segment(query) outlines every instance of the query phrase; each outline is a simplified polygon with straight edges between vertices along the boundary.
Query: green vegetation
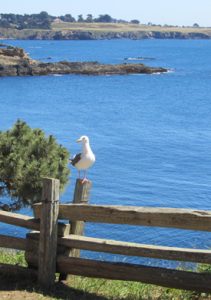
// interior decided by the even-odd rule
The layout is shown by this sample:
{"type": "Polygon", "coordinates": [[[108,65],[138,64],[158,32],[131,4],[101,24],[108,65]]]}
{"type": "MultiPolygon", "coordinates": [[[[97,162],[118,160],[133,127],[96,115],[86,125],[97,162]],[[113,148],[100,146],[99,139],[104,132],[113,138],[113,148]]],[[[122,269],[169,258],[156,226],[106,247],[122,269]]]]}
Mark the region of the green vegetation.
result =
{"type": "MultiPolygon", "coordinates": [[[[37,14],[24,14],[24,15],[9,13],[0,13],[0,28],[8,28],[21,30],[24,29],[51,29],[51,26],[55,23],[57,24],[65,22],[66,23],[98,23],[129,24],[136,24],[137,26],[141,22],[137,19],[133,19],[129,21],[128,20],[118,19],[114,18],[108,14],[100,14],[97,18],[91,14],[87,14],[85,17],[81,14],[78,15],[77,18],[73,17],[70,13],[60,16],[55,16],[49,15],[45,10],[37,14]]],[[[156,27],[162,27],[161,25],[148,22],[148,24],[143,24],[143,26],[156,27]]],[[[196,28],[200,27],[198,23],[194,23],[192,27],[196,28]]],[[[165,24],[163,27],[178,27],[174,26],[165,24]]]]}
{"type": "MultiPolygon", "coordinates": [[[[165,288],[134,282],[115,281],[100,279],[93,279],[76,276],[71,276],[66,284],[60,283],[56,283],[54,288],[49,294],[44,296],[35,282],[31,282],[27,279],[17,278],[17,275],[6,277],[2,273],[0,276],[0,296],[2,300],[5,293],[7,296],[9,292],[2,292],[8,289],[13,297],[5,299],[19,299],[18,296],[21,291],[20,298],[33,299],[60,299],[83,300],[87,299],[92,300],[142,300],[146,299],[157,300],[178,300],[211,299],[211,297],[207,294],[199,294],[192,292],[165,288]]],[[[0,249],[0,263],[17,264],[24,267],[26,264],[23,252],[6,252],[0,249]]],[[[203,270],[208,267],[207,266],[203,266],[203,270]]]]}
{"type": "Polygon", "coordinates": [[[75,18],[70,13],[60,16],[53,16],[44,11],[38,14],[26,14],[22,15],[12,14],[0,14],[0,39],[16,39],[45,40],[87,40],[110,39],[121,39],[119,38],[138,39],[154,38],[163,39],[211,39],[211,28],[200,27],[199,23],[194,23],[193,26],[186,27],[184,26],[178,26],[154,24],[150,22],[142,25],[138,19],[126,20],[114,18],[108,14],[102,14],[96,17],[91,14],[84,16],[80,14],[75,18]]]}
{"type": "MultiPolygon", "coordinates": [[[[60,16],[58,17],[49,15],[47,12],[43,11],[38,14],[26,14],[22,15],[10,13],[4,14],[0,14],[0,27],[4,28],[27,29],[50,29],[51,27],[51,23],[55,21],[59,22],[85,22],[90,23],[95,22],[100,23],[104,22],[105,23],[130,23],[124,20],[118,20],[114,18],[107,14],[103,14],[96,18],[94,18],[92,14],[89,14],[84,18],[82,14],[78,15],[77,21],[71,14],[65,14],[64,16],[60,16]]],[[[131,20],[131,23],[139,23],[139,21],[137,20],[131,20]]]]}
{"type": "Polygon", "coordinates": [[[136,19],[129,21],[113,19],[109,14],[101,15],[96,19],[92,14],[88,14],[85,19],[82,14],[78,16],[77,20],[70,14],[58,17],[50,16],[45,12],[34,15],[23,15],[25,16],[6,14],[0,14],[0,39],[7,39],[54,40],[87,40],[110,39],[118,39],[122,38],[135,39],[157,38],[161,39],[211,39],[211,28],[200,27],[197,23],[194,23],[192,27],[186,27],[166,25],[163,26],[150,23],[146,24],[140,24],[140,21],[136,19]]]}
{"type": "Polygon", "coordinates": [[[2,251],[0,247],[0,263],[4,263],[7,264],[23,266],[25,267],[27,264],[24,257],[24,252],[22,251],[17,251],[17,252],[13,250],[9,250],[7,251],[3,250],[2,251]]]}
{"type": "Polygon", "coordinates": [[[69,155],[67,149],[57,143],[53,136],[46,137],[44,132],[40,129],[32,129],[24,122],[19,119],[10,130],[0,132],[0,195],[4,196],[5,195],[10,197],[12,202],[11,209],[16,209],[23,205],[30,205],[33,203],[40,201],[42,186],[42,177],[52,177],[60,179],[61,190],[63,190],[66,183],[68,182],[69,170],[67,166],[69,155]]]}
{"type": "Polygon", "coordinates": [[[22,15],[9,13],[7,14],[0,14],[0,27],[6,28],[27,29],[39,28],[46,29],[50,29],[51,23],[54,19],[54,17],[51,17],[48,13],[43,11],[38,14],[32,14],[30,15],[26,14],[22,15]]]}

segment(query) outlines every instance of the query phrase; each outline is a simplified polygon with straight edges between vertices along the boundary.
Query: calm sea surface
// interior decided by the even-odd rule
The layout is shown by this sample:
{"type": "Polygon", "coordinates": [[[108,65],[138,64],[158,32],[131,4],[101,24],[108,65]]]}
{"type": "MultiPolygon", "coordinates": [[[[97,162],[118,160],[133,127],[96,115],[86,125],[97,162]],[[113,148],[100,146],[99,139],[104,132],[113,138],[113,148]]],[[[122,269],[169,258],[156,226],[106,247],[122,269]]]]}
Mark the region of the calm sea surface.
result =
{"type": "MultiPolygon", "coordinates": [[[[104,204],[211,209],[211,41],[195,40],[144,40],[140,41],[120,40],[110,41],[7,41],[13,45],[23,47],[33,58],[45,61],[69,60],[76,61],[98,61],[106,63],[123,63],[127,57],[146,57],[155,59],[144,61],[149,65],[166,67],[172,70],[168,74],[154,75],[106,76],[83,76],[77,75],[7,78],[0,78],[0,130],[8,129],[19,117],[34,127],[40,127],[48,134],[53,134],[59,142],[68,148],[72,154],[77,153],[80,148],[74,141],[81,135],[88,135],[97,158],[96,163],[88,174],[93,183],[91,198],[91,204],[104,204]]],[[[192,247],[211,248],[211,234],[204,232],[198,232],[170,229],[110,225],[86,224],[86,234],[92,236],[145,243],[184,247],[192,247]]],[[[73,168],[70,183],[62,197],[63,202],[71,201],[77,172],[73,168]]],[[[18,236],[25,236],[25,230],[0,223],[0,232],[18,236]]],[[[118,257],[112,256],[113,260],[144,262],[148,264],[169,264],[166,262],[136,258],[118,257]]],[[[90,253],[85,252],[85,256],[107,259],[110,255],[90,253]]],[[[23,209],[22,213],[31,214],[30,209],[23,209]]]]}

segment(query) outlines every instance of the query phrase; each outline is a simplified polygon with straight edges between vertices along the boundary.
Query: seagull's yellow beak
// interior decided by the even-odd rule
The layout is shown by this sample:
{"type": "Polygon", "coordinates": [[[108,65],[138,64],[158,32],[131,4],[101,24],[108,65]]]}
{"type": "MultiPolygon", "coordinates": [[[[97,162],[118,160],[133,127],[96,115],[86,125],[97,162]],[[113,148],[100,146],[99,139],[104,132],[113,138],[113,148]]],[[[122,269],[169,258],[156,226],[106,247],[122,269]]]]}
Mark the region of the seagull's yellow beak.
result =
{"type": "Polygon", "coordinates": [[[80,138],[75,141],[78,143],[79,143],[83,140],[80,138]]]}

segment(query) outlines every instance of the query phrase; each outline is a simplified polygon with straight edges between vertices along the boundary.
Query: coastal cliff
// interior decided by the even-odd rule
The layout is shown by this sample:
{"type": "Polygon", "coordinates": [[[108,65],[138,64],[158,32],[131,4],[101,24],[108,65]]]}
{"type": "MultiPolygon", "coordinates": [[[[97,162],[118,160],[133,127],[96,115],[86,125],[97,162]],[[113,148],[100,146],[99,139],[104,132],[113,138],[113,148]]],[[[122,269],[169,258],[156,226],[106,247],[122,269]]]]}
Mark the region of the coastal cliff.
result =
{"type": "Polygon", "coordinates": [[[13,28],[0,28],[0,39],[10,39],[33,40],[93,40],[116,39],[131,39],[135,40],[146,39],[211,39],[211,28],[166,27],[152,26],[131,25],[117,24],[100,24],[90,23],[92,24],[84,23],[67,23],[61,24],[56,24],[52,26],[52,29],[24,29],[20,30],[13,28]]]}
{"type": "Polygon", "coordinates": [[[5,76],[31,76],[38,75],[61,74],[73,74],[96,75],[113,75],[117,74],[121,75],[132,74],[147,74],[160,73],[167,72],[167,69],[159,67],[150,67],[143,64],[118,64],[114,65],[110,64],[101,64],[97,62],[74,62],[64,61],[58,62],[46,63],[31,59],[24,51],[23,49],[15,47],[0,45],[0,77],[5,76]]]}
{"type": "Polygon", "coordinates": [[[102,40],[109,39],[107,40],[114,39],[131,39],[135,40],[146,39],[211,39],[211,34],[202,32],[189,32],[171,31],[167,32],[155,31],[137,31],[119,32],[102,32],[82,31],[72,30],[68,31],[36,30],[0,30],[0,39],[9,39],[32,40],[102,40]]]}

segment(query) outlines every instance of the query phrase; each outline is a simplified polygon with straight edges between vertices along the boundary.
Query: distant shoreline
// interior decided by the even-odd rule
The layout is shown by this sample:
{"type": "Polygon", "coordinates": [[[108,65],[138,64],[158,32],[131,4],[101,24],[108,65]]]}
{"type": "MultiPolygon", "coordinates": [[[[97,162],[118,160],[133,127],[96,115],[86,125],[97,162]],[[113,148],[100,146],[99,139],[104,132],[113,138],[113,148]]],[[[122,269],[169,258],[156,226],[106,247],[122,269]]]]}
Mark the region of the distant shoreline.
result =
{"type": "Polygon", "coordinates": [[[21,30],[9,28],[0,28],[0,40],[9,39],[34,40],[95,40],[118,39],[130,39],[134,40],[149,39],[211,39],[211,28],[199,27],[191,27],[151,26],[135,24],[111,23],[77,23],[64,22],[60,23],[55,23],[52,25],[52,29],[23,29],[21,30]]]}

